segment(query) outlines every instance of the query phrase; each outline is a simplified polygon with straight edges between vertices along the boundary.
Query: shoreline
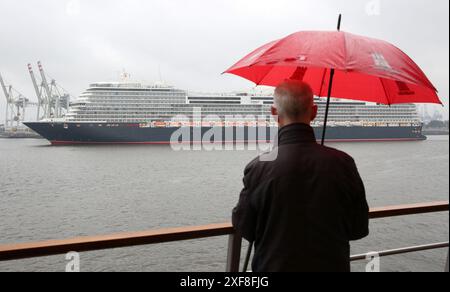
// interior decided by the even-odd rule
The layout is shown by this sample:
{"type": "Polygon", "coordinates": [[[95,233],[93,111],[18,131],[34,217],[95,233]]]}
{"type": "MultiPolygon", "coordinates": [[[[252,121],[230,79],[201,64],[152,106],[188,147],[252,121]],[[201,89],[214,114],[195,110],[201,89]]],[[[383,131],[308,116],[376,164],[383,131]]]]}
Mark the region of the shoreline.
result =
{"type": "Polygon", "coordinates": [[[423,130],[423,135],[428,136],[449,136],[449,131],[447,130],[423,130]]]}

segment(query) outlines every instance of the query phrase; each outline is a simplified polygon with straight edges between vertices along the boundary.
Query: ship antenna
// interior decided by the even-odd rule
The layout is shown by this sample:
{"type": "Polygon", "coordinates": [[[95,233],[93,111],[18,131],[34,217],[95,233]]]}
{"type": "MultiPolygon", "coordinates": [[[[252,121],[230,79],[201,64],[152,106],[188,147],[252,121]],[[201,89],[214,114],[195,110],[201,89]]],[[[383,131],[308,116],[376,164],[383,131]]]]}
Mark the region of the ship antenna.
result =
{"type": "Polygon", "coordinates": [[[162,83],[160,84],[164,84],[164,82],[162,76],[161,69],[160,65],[158,65],[158,69],[159,81],[162,83]]]}
{"type": "Polygon", "coordinates": [[[127,70],[123,69],[123,71],[121,75],[121,81],[124,82],[129,81],[130,78],[130,74],[125,71],[127,70]]]}

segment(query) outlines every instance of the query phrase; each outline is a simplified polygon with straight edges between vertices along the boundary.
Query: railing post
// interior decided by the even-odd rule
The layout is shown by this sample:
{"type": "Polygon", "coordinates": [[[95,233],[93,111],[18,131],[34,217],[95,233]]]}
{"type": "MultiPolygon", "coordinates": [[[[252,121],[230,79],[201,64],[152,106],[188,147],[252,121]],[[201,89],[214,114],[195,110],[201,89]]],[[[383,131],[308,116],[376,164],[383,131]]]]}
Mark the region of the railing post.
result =
{"type": "Polygon", "coordinates": [[[234,273],[239,272],[240,261],[241,253],[242,242],[242,238],[239,234],[235,233],[230,235],[229,234],[228,248],[227,261],[226,272],[232,272],[234,273]]]}
{"type": "Polygon", "coordinates": [[[445,268],[445,272],[449,272],[449,262],[450,250],[449,250],[447,259],[445,268]]]}

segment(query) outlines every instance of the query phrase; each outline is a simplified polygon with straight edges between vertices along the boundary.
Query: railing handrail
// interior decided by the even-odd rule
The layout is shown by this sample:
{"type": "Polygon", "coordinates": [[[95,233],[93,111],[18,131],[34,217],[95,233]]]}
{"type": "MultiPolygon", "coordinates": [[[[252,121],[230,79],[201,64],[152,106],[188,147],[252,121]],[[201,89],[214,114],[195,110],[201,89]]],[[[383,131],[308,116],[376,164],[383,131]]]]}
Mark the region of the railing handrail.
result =
{"type": "MultiPolygon", "coordinates": [[[[82,252],[134,246],[204,238],[235,234],[231,223],[223,223],[200,226],[171,228],[148,231],[121,233],[109,235],[82,237],[70,239],[25,243],[0,245],[0,261],[5,261],[62,254],[73,251],[82,252]]],[[[449,211],[449,201],[437,202],[395,206],[370,209],[370,219],[381,218],[438,212],[449,211]]]]}
{"type": "Polygon", "coordinates": [[[397,255],[415,252],[431,250],[439,249],[444,248],[448,248],[449,246],[449,242],[440,242],[438,243],[428,244],[408,247],[404,248],[400,248],[388,250],[379,251],[375,252],[370,252],[365,254],[353,255],[350,257],[350,261],[355,261],[364,260],[369,256],[375,254],[380,257],[384,257],[388,256],[397,255]]]}
{"type": "Polygon", "coordinates": [[[375,208],[371,208],[369,215],[370,219],[390,218],[391,217],[402,216],[431,213],[449,211],[449,201],[436,201],[438,202],[422,203],[412,204],[375,208]]]}
{"type": "Polygon", "coordinates": [[[0,261],[4,261],[28,258],[54,255],[66,253],[72,251],[81,252],[134,246],[169,242],[185,240],[199,239],[203,238],[229,235],[235,232],[230,222],[229,223],[213,224],[201,226],[170,228],[147,231],[120,233],[108,235],[80,237],[69,239],[13,244],[0,245],[0,261]]]}

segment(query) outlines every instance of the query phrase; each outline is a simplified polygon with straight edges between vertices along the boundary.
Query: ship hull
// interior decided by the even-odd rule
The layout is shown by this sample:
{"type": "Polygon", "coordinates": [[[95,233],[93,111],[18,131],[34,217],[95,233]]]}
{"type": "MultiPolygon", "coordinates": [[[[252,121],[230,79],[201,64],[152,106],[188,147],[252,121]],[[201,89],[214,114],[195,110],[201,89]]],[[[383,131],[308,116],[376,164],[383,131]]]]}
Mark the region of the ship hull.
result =
{"type": "MultiPolygon", "coordinates": [[[[86,144],[154,144],[187,143],[196,143],[207,141],[223,142],[227,143],[234,142],[244,142],[269,141],[273,139],[273,133],[276,133],[276,129],[266,127],[262,128],[242,127],[214,128],[210,127],[194,128],[166,127],[157,128],[151,127],[143,127],[139,124],[132,124],[128,123],[118,124],[96,123],[63,123],[37,122],[24,124],[55,145],[86,144]]],[[[349,142],[354,141],[415,141],[427,139],[422,134],[422,127],[405,126],[387,127],[365,127],[359,126],[343,127],[327,127],[327,141],[349,142]]],[[[322,128],[314,128],[317,139],[322,136],[322,128]]]]}
{"type": "MultiPolygon", "coordinates": [[[[143,127],[139,124],[76,123],[61,123],[37,122],[35,123],[25,123],[26,126],[38,133],[54,145],[85,144],[168,144],[172,142],[179,143],[198,143],[204,141],[213,141],[218,142],[222,141],[226,143],[238,142],[271,141],[277,130],[273,128],[258,128],[240,127],[218,128],[205,127],[199,128],[190,128],[168,127],[159,128],[143,127]]],[[[415,141],[427,139],[422,134],[422,127],[331,127],[327,128],[327,141],[406,141],[415,141]]],[[[314,128],[317,138],[322,137],[322,128],[314,128]]]]}

